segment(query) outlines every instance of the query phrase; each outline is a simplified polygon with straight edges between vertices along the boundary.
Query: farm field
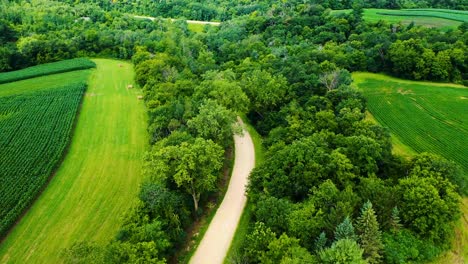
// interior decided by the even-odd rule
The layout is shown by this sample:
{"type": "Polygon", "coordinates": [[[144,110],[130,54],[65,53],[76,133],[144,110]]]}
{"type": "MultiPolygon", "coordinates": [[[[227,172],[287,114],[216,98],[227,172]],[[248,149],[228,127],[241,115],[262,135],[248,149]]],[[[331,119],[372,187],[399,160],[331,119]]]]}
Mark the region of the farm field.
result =
{"type": "Polygon", "coordinates": [[[96,59],[97,68],[92,73],[68,154],[46,189],[7,237],[0,245],[0,263],[60,263],[61,251],[76,242],[85,240],[102,244],[111,240],[119,228],[122,214],[133,205],[132,201],[137,197],[138,186],[141,181],[142,158],[147,146],[146,130],[146,116],[143,102],[136,99],[139,92],[125,87],[133,81],[133,69],[130,63],[113,60],[96,59]]]}
{"type": "Polygon", "coordinates": [[[354,73],[353,77],[357,85],[363,93],[368,101],[368,109],[379,123],[389,128],[392,134],[403,144],[408,146],[417,153],[426,151],[439,154],[460,164],[466,174],[468,170],[468,147],[465,142],[468,137],[468,120],[466,116],[468,109],[468,88],[459,85],[409,81],[388,77],[384,75],[368,73],[354,73]]]}
{"type": "Polygon", "coordinates": [[[16,220],[31,203],[46,183],[52,172],[59,164],[64,151],[70,140],[73,125],[86,85],[90,70],[62,74],[57,74],[50,77],[56,82],[49,82],[47,77],[37,78],[0,85],[0,169],[0,193],[2,198],[0,202],[0,237],[4,235],[16,220]]]}
{"type": "Polygon", "coordinates": [[[0,84],[22,80],[36,77],[49,75],[53,74],[73,71],[87,69],[96,67],[95,63],[88,59],[84,58],[77,58],[75,59],[65,60],[57,62],[43,64],[34,66],[20,70],[15,71],[11,72],[0,73],[0,84]]]}
{"type": "MultiPolygon", "coordinates": [[[[402,24],[407,25],[413,22],[417,25],[447,29],[452,28],[456,28],[464,22],[468,21],[468,12],[466,11],[451,10],[445,9],[410,9],[402,10],[380,9],[364,9],[364,20],[371,22],[377,22],[381,20],[384,20],[391,23],[397,23],[401,22],[402,24]]],[[[351,10],[333,10],[332,14],[348,13],[351,10]]]]}
{"type": "MultiPolygon", "coordinates": [[[[358,86],[363,92],[368,102],[368,107],[372,114],[370,118],[375,119],[384,126],[389,128],[392,133],[392,140],[394,151],[399,154],[410,156],[420,151],[430,151],[457,161],[463,168],[466,175],[467,173],[468,146],[460,143],[468,137],[468,120],[465,113],[468,112],[468,89],[458,85],[410,81],[393,78],[384,75],[367,73],[354,73],[353,78],[358,86]],[[441,131],[446,133],[438,135],[441,131]]],[[[466,263],[468,259],[468,198],[464,197],[462,203],[461,208],[463,215],[456,225],[451,249],[435,260],[432,264],[453,263],[466,263]]]]}

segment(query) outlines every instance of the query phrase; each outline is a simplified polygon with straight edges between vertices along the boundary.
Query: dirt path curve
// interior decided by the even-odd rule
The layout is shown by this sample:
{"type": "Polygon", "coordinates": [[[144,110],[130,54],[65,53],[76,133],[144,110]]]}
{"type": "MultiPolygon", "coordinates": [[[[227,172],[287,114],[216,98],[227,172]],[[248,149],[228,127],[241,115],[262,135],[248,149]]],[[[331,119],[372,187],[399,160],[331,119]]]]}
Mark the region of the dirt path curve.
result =
{"type": "MultiPolygon", "coordinates": [[[[243,136],[234,136],[235,146],[235,162],[228,189],[222,202],[210,224],[204,236],[195,253],[191,259],[190,264],[222,264],[228,251],[246,202],[246,198],[245,194],[248,177],[255,164],[255,152],[253,143],[250,134],[243,128],[243,136]]],[[[242,120],[239,119],[239,123],[243,126],[242,120]]]]}
{"type": "MultiPolygon", "coordinates": [[[[213,22],[205,21],[191,20],[187,20],[185,21],[189,24],[198,24],[218,26],[222,23],[219,22],[213,22]]],[[[153,17],[145,16],[140,16],[136,15],[133,17],[143,19],[148,19],[153,21],[157,18],[153,17]]],[[[176,21],[176,19],[169,19],[172,21],[176,21]]]]}

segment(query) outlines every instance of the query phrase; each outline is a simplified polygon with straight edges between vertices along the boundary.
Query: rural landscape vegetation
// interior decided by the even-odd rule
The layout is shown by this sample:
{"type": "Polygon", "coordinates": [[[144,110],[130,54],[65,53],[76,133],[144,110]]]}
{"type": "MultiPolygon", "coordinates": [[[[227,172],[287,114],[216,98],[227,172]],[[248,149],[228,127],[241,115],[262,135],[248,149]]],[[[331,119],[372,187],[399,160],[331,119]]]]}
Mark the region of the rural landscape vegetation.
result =
{"type": "Polygon", "coordinates": [[[398,263],[468,263],[468,0],[322,0],[169,1],[85,0],[0,0],[0,263],[398,263]]]}

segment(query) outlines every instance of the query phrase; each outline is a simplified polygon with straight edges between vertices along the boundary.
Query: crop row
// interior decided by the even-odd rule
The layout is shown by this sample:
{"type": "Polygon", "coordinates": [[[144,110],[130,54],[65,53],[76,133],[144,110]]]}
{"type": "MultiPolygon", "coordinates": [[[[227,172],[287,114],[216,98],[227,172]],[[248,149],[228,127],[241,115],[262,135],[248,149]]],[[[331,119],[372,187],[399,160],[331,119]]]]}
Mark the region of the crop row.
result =
{"type": "Polygon", "coordinates": [[[463,169],[468,171],[468,157],[466,151],[465,142],[467,135],[466,129],[453,118],[457,117],[442,113],[439,109],[439,105],[433,103],[437,100],[427,100],[423,97],[413,96],[413,100],[406,95],[399,95],[395,94],[386,96],[375,94],[368,94],[368,105],[371,112],[381,124],[390,128],[393,133],[398,136],[403,143],[409,146],[418,152],[428,151],[439,154],[462,165],[463,169]]]}
{"type": "Polygon", "coordinates": [[[32,202],[44,186],[53,171],[58,165],[64,151],[70,140],[73,125],[85,88],[85,83],[75,83],[45,91],[39,91],[31,94],[0,97],[0,169],[0,192],[1,196],[0,203],[0,237],[4,235],[19,216],[32,202]]]}
{"type": "Polygon", "coordinates": [[[468,22],[468,15],[459,13],[449,13],[437,11],[432,11],[412,10],[408,10],[394,11],[392,10],[391,12],[385,11],[381,11],[377,12],[378,15],[399,16],[423,17],[429,17],[440,18],[457,21],[462,22],[468,22]]]}
{"type": "Polygon", "coordinates": [[[0,73],[0,84],[22,80],[36,77],[54,74],[73,71],[78,70],[87,69],[96,67],[96,64],[92,61],[86,58],[77,58],[73,59],[50,63],[35,66],[20,70],[9,72],[0,73]]]}

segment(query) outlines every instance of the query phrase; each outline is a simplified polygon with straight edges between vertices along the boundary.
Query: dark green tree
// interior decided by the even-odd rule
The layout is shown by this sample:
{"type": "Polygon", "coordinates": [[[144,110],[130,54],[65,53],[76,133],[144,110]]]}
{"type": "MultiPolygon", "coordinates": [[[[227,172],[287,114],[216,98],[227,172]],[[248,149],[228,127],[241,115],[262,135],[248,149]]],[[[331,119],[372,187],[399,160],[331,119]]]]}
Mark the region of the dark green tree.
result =
{"type": "Polygon", "coordinates": [[[356,227],[359,238],[358,241],[361,247],[364,251],[364,258],[370,263],[380,263],[382,258],[381,254],[383,247],[381,240],[381,233],[379,229],[379,225],[375,212],[372,207],[372,203],[368,200],[363,206],[361,210],[361,215],[357,219],[357,223],[356,227]]]}

